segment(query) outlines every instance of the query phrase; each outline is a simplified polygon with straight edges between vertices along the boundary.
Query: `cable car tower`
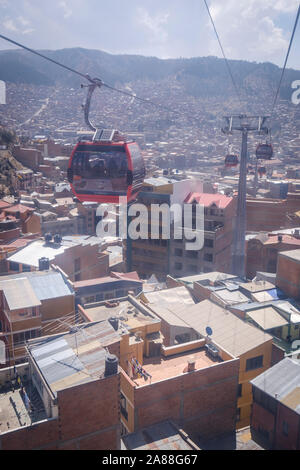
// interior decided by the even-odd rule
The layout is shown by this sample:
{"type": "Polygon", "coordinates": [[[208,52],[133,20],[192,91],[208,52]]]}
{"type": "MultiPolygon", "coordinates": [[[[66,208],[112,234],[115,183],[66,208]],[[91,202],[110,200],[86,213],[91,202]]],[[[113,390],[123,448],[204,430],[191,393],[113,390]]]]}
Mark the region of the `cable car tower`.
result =
{"type": "Polygon", "coordinates": [[[249,116],[241,114],[241,115],[224,116],[225,122],[225,127],[222,128],[222,132],[228,135],[232,135],[234,131],[238,131],[242,133],[242,140],[240,162],[240,170],[238,190],[237,212],[236,217],[234,233],[234,238],[232,254],[232,273],[240,277],[245,277],[245,245],[246,223],[246,202],[247,164],[248,133],[251,132],[267,135],[269,134],[269,130],[265,123],[269,116],[249,116]]]}

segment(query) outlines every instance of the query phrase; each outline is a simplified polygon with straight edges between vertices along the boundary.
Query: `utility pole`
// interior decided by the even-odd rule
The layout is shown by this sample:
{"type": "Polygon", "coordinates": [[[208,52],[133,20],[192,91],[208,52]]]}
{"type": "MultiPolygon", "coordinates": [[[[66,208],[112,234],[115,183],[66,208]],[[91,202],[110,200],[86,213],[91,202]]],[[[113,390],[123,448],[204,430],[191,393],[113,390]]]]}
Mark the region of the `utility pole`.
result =
{"type": "Polygon", "coordinates": [[[237,212],[235,222],[234,237],[232,255],[232,273],[243,278],[245,277],[245,245],[246,223],[246,199],[247,189],[246,185],[247,179],[247,155],[248,133],[251,132],[256,132],[260,134],[268,134],[269,130],[265,125],[268,116],[258,116],[236,115],[224,116],[226,124],[222,131],[224,134],[232,135],[234,130],[242,133],[242,142],[240,160],[240,172],[238,190],[237,212]]]}

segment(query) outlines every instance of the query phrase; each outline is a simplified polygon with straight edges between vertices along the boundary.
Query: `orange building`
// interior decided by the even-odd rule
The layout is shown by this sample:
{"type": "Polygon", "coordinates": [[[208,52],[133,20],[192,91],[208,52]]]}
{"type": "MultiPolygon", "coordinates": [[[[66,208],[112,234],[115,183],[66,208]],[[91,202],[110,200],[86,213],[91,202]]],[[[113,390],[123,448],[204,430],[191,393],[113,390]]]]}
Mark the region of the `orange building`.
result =
{"type": "Polygon", "coordinates": [[[2,276],[0,283],[0,338],[3,338],[6,345],[7,355],[7,365],[13,365],[26,361],[25,342],[30,339],[66,330],[69,323],[74,325],[75,319],[75,296],[72,284],[64,274],[59,270],[49,270],[38,272],[29,272],[7,276],[2,276]],[[64,324],[60,319],[64,320],[68,323],[64,324]]]}

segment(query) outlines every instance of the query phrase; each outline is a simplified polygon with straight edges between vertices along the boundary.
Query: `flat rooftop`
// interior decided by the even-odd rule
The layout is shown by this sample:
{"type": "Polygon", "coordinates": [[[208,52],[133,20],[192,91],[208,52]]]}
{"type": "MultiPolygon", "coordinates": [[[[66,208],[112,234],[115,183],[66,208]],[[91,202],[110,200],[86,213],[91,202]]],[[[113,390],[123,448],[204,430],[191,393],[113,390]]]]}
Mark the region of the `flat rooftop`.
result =
{"type": "Polygon", "coordinates": [[[117,317],[126,327],[130,329],[134,329],[146,325],[156,323],[160,321],[153,313],[153,315],[144,313],[144,308],[143,311],[134,306],[131,302],[127,300],[122,301],[118,302],[115,302],[119,304],[114,307],[109,307],[102,303],[98,306],[94,306],[84,305],[84,309],[91,322],[107,320],[112,317],[117,317]]]}
{"type": "Polygon", "coordinates": [[[35,394],[35,399],[32,398],[34,387],[32,383],[25,387],[27,394],[32,404],[32,414],[26,407],[20,388],[13,391],[12,389],[6,391],[0,394],[0,434],[22,427],[30,426],[32,423],[46,419],[47,419],[47,416],[43,406],[42,401],[37,398],[37,391],[35,394]]]}
{"type": "Polygon", "coordinates": [[[191,440],[170,421],[167,421],[158,423],[123,437],[121,441],[121,450],[145,450],[149,451],[160,450],[169,450],[173,451],[184,450],[200,450],[191,440]]]}
{"type": "MultiPolygon", "coordinates": [[[[178,354],[170,357],[159,357],[145,358],[143,368],[147,373],[151,375],[151,384],[167,379],[172,378],[187,372],[188,362],[192,357],[195,362],[195,370],[203,369],[224,361],[219,358],[213,358],[207,355],[206,351],[203,347],[198,349],[178,354]]],[[[148,379],[147,383],[144,378],[132,379],[139,386],[141,386],[150,383],[148,379]]]]}

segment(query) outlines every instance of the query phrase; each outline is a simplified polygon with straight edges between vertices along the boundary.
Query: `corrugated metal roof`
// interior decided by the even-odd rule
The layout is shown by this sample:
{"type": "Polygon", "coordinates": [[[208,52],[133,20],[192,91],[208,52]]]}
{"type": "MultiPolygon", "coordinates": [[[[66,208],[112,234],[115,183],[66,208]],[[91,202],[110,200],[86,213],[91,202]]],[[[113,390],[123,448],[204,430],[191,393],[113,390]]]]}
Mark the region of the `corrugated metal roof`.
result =
{"type": "Polygon", "coordinates": [[[74,294],[74,292],[70,285],[65,282],[63,277],[60,273],[50,270],[49,271],[45,271],[27,272],[1,277],[1,284],[10,280],[27,279],[36,296],[40,301],[48,299],[72,295],[74,294]]]}
{"type": "Polygon", "coordinates": [[[37,297],[27,278],[25,276],[22,278],[13,279],[2,281],[0,283],[0,289],[3,290],[6,300],[10,310],[16,310],[20,309],[29,308],[41,305],[40,301],[37,297]]]}
{"type": "Polygon", "coordinates": [[[250,381],[254,386],[293,409],[300,415],[300,396],[299,392],[300,382],[300,362],[285,357],[284,359],[251,381],[250,381]]]}
{"type": "Polygon", "coordinates": [[[28,278],[30,283],[40,301],[43,300],[62,297],[72,295],[73,291],[65,282],[61,274],[57,273],[50,272],[40,276],[31,276],[28,278]]]}
{"type": "Polygon", "coordinates": [[[57,396],[57,391],[63,389],[83,383],[96,380],[102,377],[105,369],[105,347],[116,342],[120,342],[120,337],[106,320],[95,324],[89,324],[79,327],[77,333],[73,332],[44,339],[32,341],[28,348],[30,353],[34,359],[41,373],[51,389],[54,396],[57,396]]]}
{"type": "Polygon", "coordinates": [[[10,257],[9,256],[8,261],[15,262],[20,264],[24,264],[30,266],[39,267],[39,258],[46,257],[51,261],[58,255],[64,253],[71,245],[64,244],[59,246],[59,247],[48,245],[42,240],[36,240],[20,250],[10,257]]]}

